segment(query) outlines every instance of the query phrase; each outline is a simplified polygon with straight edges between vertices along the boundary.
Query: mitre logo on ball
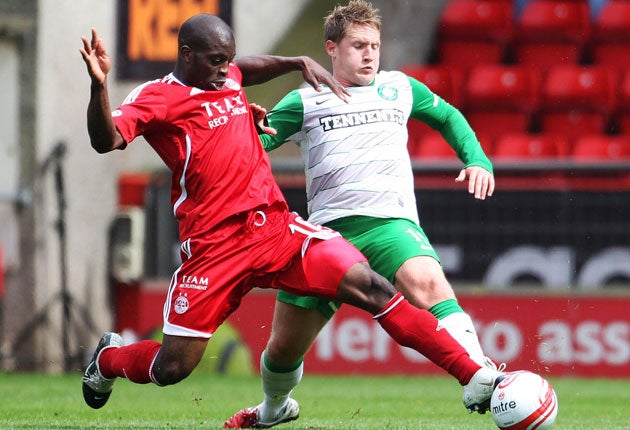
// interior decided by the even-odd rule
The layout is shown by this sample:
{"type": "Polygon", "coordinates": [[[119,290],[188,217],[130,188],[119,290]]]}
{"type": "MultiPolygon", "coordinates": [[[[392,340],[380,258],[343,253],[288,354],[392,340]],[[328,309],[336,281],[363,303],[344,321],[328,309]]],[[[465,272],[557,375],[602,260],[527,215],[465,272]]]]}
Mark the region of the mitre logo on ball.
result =
{"type": "Polygon", "coordinates": [[[495,389],[491,399],[491,412],[495,423],[500,429],[513,430],[525,430],[538,429],[542,430],[550,428],[554,422],[558,412],[558,403],[556,394],[552,386],[538,374],[527,371],[518,371],[508,373],[495,389]]]}

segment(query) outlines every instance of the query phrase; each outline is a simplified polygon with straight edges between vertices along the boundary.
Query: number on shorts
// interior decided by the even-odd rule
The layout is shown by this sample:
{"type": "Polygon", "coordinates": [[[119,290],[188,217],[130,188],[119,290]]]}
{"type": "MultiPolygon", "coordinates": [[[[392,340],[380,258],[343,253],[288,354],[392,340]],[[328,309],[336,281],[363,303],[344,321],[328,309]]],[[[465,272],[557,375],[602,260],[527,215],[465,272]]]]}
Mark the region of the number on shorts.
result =
{"type": "Polygon", "coordinates": [[[421,249],[428,250],[433,250],[433,248],[428,241],[428,239],[424,235],[417,231],[410,228],[409,228],[405,231],[408,233],[413,237],[414,237],[416,241],[420,243],[420,245],[421,249]]]}
{"type": "Polygon", "coordinates": [[[289,227],[292,233],[299,232],[303,234],[308,237],[315,237],[320,239],[325,240],[329,239],[333,237],[339,236],[339,233],[328,228],[315,224],[309,222],[305,220],[298,215],[294,220],[297,224],[290,223],[289,227]]]}

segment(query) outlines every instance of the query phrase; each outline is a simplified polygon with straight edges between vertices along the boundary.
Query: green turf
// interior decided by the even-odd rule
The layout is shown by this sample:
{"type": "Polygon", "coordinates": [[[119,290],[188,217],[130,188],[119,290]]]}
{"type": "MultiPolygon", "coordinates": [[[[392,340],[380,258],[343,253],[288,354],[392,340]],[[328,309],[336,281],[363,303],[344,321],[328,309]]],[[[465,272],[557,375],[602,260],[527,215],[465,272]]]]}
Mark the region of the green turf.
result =
{"type": "MultiPolygon", "coordinates": [[[[162,388],[151,385],[136,385],[124,380],[118,381],[109,403],[100,410],[92,410],[83,404],[80,386],[80,375],[0,374],[0,429],[219,429],[226,418],[238,409],[256,403],[260,398],[258,377],[252,376],[224,376],[198,372],[178,385],[162,388]]],[[[301,418],[278,429],[392,429],[494,429],[490,415],[469,415],[461,404],[461,390],[455,381],[446,377],[341,377],[337,378],[308,375],[294,393],[302,406],[301,418]]],[[[629,429],[630,381],[559,379],[551,378],[559,398],[559,415],[554,429],[629,429]]]]}

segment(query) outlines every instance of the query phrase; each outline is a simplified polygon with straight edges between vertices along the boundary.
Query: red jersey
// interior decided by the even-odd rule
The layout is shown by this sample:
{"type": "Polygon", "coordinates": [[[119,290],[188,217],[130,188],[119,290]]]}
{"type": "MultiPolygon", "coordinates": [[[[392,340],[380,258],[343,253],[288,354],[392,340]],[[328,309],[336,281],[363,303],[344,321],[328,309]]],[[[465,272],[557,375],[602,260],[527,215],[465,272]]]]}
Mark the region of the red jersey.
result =
{"type": "Polygon", "coordinates": [[[134,89],[112,116],[117,129],[127,143],[141,134],[153,148],[172,172],[171,200],[174,213],[179,222],[180,241],[202,234],[232,215],[279,202],[286,206],[285,200],[272,175],[270,161],[259,140],[245,94],[241,86],[242,74],[236,65],[231,63],[225,85],[220,91],[206,91],[185,85],[170,74],[162,79],[148,82],[134,89]]]}

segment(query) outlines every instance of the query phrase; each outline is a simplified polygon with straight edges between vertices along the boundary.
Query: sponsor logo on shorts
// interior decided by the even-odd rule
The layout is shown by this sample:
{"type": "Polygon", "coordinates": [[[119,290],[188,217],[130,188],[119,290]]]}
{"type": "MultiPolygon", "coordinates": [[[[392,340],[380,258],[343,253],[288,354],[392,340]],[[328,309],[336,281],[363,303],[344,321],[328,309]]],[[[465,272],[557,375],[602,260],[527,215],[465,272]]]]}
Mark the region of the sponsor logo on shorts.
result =
{"type": "Polygon", "coordinates": [[[184,275],[179,285],[179,288],[184,289],[192,289],[205,291],[208,287],[209,282],[207,277],[199,277],[192,275],[184,275]]]}

